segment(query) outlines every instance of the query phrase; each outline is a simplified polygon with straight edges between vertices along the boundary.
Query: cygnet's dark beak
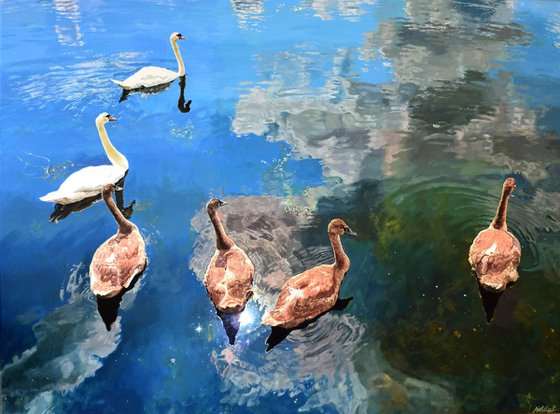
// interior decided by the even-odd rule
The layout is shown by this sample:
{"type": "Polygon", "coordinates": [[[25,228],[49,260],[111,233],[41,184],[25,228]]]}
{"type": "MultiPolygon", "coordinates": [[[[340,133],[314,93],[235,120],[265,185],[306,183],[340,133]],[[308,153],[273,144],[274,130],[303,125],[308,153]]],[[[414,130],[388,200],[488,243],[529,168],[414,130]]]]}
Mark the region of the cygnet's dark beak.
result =
{"type": "Polygon", "coordinates": [[[109,121],[116,121],[119,119],[114,117],[113,117],[109,115],[108,118],[109,121]]]}
{"type": "Polygon", "coordinates": [[[352,236],[357,237],[357,233],[354,232],[351,228],[347,226],[347,227],[344,228],[344,234],[346,234],[352,236]]]}
{"type": "Polygon", "coordinates": [[[226,201],[219,200],[220,206],[220,207],[224,206],[228,204],[226,201]]]}

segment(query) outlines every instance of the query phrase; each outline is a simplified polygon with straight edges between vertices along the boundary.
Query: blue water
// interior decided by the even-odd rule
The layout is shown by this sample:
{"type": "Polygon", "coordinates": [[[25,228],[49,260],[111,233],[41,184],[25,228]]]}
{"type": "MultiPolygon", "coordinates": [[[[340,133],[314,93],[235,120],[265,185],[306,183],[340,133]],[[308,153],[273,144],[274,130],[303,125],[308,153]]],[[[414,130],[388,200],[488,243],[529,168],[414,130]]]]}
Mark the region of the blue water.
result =
{"type": "Polygon", "coordinates": [[[0,245],[3,408],[5,412],[291,413],[528,412],[539,406],[560,406],[560,311],[557,298],[560,293],[560,3],[547,1],[307,1],[100,1],[59,0],[36,2],[27,0],[2,3],[1,190],[0,245]],[[38,200],[80,167],[107,163],[93,121],[104,110],[120,120],[106,125],[110,139],[131,163],[124,191],[125,203],[137,200],[131,220],[146,238],[149,266],[133,290],[125,295],[112,330],[106,331],[89,288],[87,270],[95,249],[115,231],[115,224],[102,202],[52,225],[48,220],[54,206],[38,200]],[[325,226],[332,217],[343,217],[360,235],[343,243],[353,264],[343,286],[343,295],[355,297],[346,310],[330,313],[266,354],[264,342],[269,330],[257,323],[267,307],[273,305],[282,280],[306,268],[331,260],[325,226]],[[211,196],[230,201],[223,212],[227,228],[256,264],[255,299],[250,302],[235,345],[231,347],[201,282],[212,248],[211,226],[201,210],[211,196]],[[504,177],[513,175],[518,180],[507,222],[524,247],[519,282],[501,297],[493,323],[487,325],[479,293],[466,261],[470,241],[491,221],[504,177]],[[120,89],[109,80],[125,78],[144,65],[177,68],[168,39],[171,32],[180,31],[186,39],[179,43],[188,75],[184,98],[193,102],[189,113],[178,111],[179,82],[154,95],[133,94],[119,104],[120,89]]]}

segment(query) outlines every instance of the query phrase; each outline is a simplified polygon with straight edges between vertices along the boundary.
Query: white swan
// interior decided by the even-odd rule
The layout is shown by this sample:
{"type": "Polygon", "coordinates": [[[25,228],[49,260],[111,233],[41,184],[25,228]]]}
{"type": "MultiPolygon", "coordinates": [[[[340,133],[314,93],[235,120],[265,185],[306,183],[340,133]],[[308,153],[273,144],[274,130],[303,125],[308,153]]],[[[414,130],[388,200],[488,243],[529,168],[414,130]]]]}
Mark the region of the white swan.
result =
{"type": "Polygon", "coordinates": [[[105,185],[110,184],[114,184],[124,177],[128,169],[129,165],[125,156],[118,152],[112,144],[109,139],[104,125],[110,121],[117,121],[117,119],[104,112],[96,117],[96,124],[103,147],[112,165],[91,166],[82,169],[70,175],[61,185],[58,190],[49,193],[41,197],[40,200],[48,202],[55,202],[59,204],[70,204],[101,193],[105,185]]]}
{"type": "Polygon", "coordinates": [[[170,40],[178,65],[178,71],[176,72],[164,68],[153,66],[144,67],[123,81],[112,80],[114,83],[120,86],[125,90],[132,90],[144,88],[149,88],[169,83],[173,81],[178,77],[186,75],[183,61],[177,44],[177,40],[184,40],[184,37],[179,33],[175,32],[170,35],[170,40]]]}

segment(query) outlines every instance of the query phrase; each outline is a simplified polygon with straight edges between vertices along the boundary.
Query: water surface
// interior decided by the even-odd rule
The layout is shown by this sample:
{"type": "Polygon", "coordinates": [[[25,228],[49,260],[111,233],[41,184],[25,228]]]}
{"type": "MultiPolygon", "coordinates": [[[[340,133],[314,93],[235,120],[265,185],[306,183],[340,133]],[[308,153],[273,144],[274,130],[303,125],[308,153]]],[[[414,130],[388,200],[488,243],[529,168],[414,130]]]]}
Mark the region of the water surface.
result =
{"type": "Polygon", "coordinates": [[[539,406],[560,406],[560,237],[560,5],[550,1],[252,1],[217,2],[164,0],[132,2],[37,1],[2,3],[1,198],[0,246],[3,408],[5,412],[294,413],[528,412],[539,406]],[[132,219],[146,239],[150,266],[131,292],[124,295],[116,321],[107,332],[89,288],[88,267],[95,249],[115,231],[115,225],[102,202],[51,225],[48,220],[54,206],[37,200],[78,168],[106,163],[93,120],[104,110],[120,119],[107,126],[109,137],[131,163],[124,192],[125,203],[136,200],[132,219]],[[354,298],[346,310],[329,313],[265,353],[269,328],[259,326],[260,317],[274,301],[286,277],[331,259],[325,227],[333,217],[343,217],[360,236],[343,242],[352,263],[341,293],[354,298]],[[230,202],[221,212],[231,235],[256,263],[255,296],[247,308],[235,345],[231,346],[200,281],[213,250],[211,228],[202,208],[214,195],[230,202]],[[518,185],[510,202],[508,225],[523,247],[519,282],[503,294],[489,325],[466,258],[470,242],[493,218],[504,177],[515,176],[518,185]],[[167,39],[176,30],[187,38],[180,45],[188,74],[182,98],[192,100],[190,112],[179,112],[180,82],[155,95],[133,94],[119,104],[120,90],[109,79],[123,79],[144,65],[177,66],[167,39]]]}

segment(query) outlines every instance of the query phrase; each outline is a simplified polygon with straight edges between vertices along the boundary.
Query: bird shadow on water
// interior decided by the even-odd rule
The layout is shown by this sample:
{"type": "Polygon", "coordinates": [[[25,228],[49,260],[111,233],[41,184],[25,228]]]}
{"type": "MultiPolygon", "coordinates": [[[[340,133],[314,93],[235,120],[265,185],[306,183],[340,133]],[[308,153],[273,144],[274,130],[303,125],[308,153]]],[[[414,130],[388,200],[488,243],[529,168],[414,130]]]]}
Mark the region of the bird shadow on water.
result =
{"type": "Polygon", "coordinates": [[[243,311],[235,313],[224,313],[217,310],[217,315],[221,320],[225,331],[229,341],[229,344],[232,345],[235,343],[236,336],[240,328],[240,317],[243,311]]]}
{"type": "Polygon", "coordinates": [[[271,329],[271,333],[265,341],[267,345],[266,353],[270,351],[284,340],[292,331],[304,329],[312,323],[316,321],[326,314],[334,310],[341,311],[345,309],[353,299],[353,297],[343,298],[345,299],[338,298],[335,304],[332,308],[310,320],[303,323],[293,328],[288,329],[274,326],[271,329]]]}
{"type": "MultiPolygon", "coordinates": [[[[65,205],[57,203],[54,207],[54,209],[49,218],[49,223],[56,223],[64,219],[73,213],[84,210],[101,200],[101,192],[100,194],[86,198],[77,202],[65,205]]],[[[115,192],[116,203],[118,208],[127,219],[131,218],[133,213],[133,208],[137,200],[133,200],[128,206],[124,207],[124,189],[122,189],[115,192]]],[[[123,188],[126,175],[116,183],[116,187],[123,188]]]]}
{"type": "MultiPolygon", "coordinates": [[[[121,96],[119,100],[119,103],[127,99],[130,94],[139,93],[146,95],[151,95],[159,93],[164,91],[168,89],[173,82],[168,83],[147,88],[141,88],[133,90],[127,90],[123,89],[121,96]]],[[[186,76],[179,77],[180,94],[177,106],[180,112],[185,113],[190,112],[190,106],[193,100],[188,100],[185,104],[185,96],[184,96],[186,85],[186,76]]]]}
{"type": "Polygon", "coordinates": [[[123,297],[126,293],[134,288],[139,279],[145,271],[145,268],[142,272],[135,276],[133,280],[128,288],[124,289],[117,295],[113,297],[109,298],[105,298],[100,296],[96,296],[97,302],[97,308],[100,315],[108,332],[109,330],[110,332],[112,324],[116,321],[122,300],[123,297]]]}
{"type": "MultiPolygon", "coordinates": [[[[488,324],[491,323],[494,318],[495,312],[499,301],[505,291],[497,292],[492,292],[488,291],[479,283],[477,283],[483,306],[484,310],[486,314],[486,321],[488,324]]],[[[506,289],[513,285],[515,282],[510,282],[506,287],[506,289]]]]}

